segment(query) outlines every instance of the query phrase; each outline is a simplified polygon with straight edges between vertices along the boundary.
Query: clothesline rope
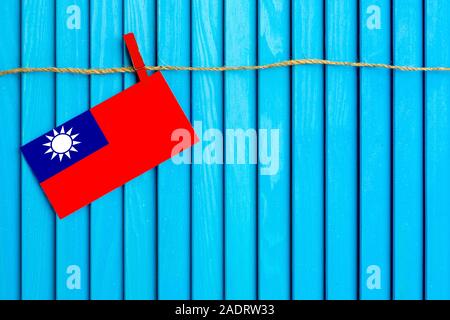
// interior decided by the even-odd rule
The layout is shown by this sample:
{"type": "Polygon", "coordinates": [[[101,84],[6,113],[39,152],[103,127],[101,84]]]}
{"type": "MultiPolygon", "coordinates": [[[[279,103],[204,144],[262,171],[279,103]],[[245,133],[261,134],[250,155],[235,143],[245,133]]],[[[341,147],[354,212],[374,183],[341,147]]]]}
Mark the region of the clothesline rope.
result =
{"type": "MultiPolygon", "coordinates": [[[[214,72],[237,71],[247,70],[248,71],[262,70],[274,68],[286,67],[304,65],[318,65],[341,66],[361,68],[377,68],[402,71],[413,72],[424,71],[422,72],[439,71],[450,71],[450,67],[422,67],[394,65],[379,63],[337,61],[321,59],[293,59],[269,64],[246,66],[232,66],[210,67],[173,66],[144,66],[147,71],[210,71],[214,72]]],[[[16,68],[0,71],[0,76],[12,74],[41,72],[58,73],[65,73],[91,75],[100,75],[118,73],[125,73],[136,72],[133,67],[96,68],[52,67],[24,67],[20,68],[16,68]]]]}

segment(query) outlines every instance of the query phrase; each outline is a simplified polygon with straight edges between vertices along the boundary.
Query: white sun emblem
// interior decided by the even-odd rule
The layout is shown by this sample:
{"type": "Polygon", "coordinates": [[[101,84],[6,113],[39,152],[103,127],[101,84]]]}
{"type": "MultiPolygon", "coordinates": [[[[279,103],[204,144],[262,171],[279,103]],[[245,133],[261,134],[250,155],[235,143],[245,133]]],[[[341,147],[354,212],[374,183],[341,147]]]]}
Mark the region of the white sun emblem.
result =
{"type": "Polygon", "coordinates": [[[44,154],[52,153],[51,160],[58,156],[61,163],[65,154],[70,160],[71,156],[70,152],[79,152],[74,146],[81,143],[81,142],[74,140],[79,134],[72,134],[72,128],[66,132],[65,131],[64,126],[59,133],[53,128],[53,136],[46,135],[46,137],[50,141],[42,145],[48,147],[49,147],[44,154]]]}

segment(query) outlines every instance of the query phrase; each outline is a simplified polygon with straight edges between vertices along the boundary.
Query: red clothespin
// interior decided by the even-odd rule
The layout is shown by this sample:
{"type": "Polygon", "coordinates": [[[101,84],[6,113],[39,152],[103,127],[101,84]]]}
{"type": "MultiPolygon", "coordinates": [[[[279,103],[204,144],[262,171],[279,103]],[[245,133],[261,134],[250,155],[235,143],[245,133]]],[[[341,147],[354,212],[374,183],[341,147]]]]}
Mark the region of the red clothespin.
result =
{"type": "Polygon", "coordinates": [[[124,40],[128,50],[134,68],[137,74],[139,81],[143,81],[147,76],[147,72],[146,71],[144,62],[140,53],[139,50],[135,37],[133,33],[129,33],[124,35],[124,40]]]}

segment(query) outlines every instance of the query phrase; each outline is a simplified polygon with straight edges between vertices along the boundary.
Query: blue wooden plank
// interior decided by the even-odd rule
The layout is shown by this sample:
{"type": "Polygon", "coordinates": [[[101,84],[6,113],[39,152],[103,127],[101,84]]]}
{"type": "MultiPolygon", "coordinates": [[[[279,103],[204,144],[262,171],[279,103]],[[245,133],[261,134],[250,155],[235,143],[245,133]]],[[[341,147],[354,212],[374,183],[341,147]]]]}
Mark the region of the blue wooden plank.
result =
{"type": "MultiPolygon", "coordinates": [[[[158,166],[158,299],[190,299],[190,245],[190,241],[191,175],[191,171],[189,163],[191,158],[191,150],[187,150],[178,159],[188,159],[183,163],[168,161],[158,166]]],[[[191,63],[190,1],[186,0],[158,1],[158,65],[187,65],[191,63]]],[[[191,116],[191,84],[189,72],[164,72],[164,76],[188,118],[191,116]]]]}
{"type": "MultiPolygon", "coordinates": [[[[226,165],[225,170],[225,284],[225,299],[255,299],[257,295],[256,290],[256,224],[257,208],[256,179],[257,169],[255,156],[257,147],[256,90],[256,73],[252,71],[239,71],[225,74],[225,142],[226,147],[225,152],[226,165]],[[240,156],[242,152],[244,159],[240,156]]],[[[256,0],[248,1],[233,0],[225,2],[225,65],[256,65],[256,0]]]]}
{"type": "MultiPolygon", "coordinates": [[[[86,207],[64,219],[57,219],[56,238],[56,299],[89,299],[89,211],[86,207]]],[[[61,0],[56,3],[56,66],[61,67],[76,67],[87,68],[89,64],[89,8],[87,0],[61,0]]],[[[76,75],[58,74],[56,80],[56,121],[58,125],[89,109],[89,78],[82,75],[76,75]]]]}
{"type": "MultiPolygon", "coordinates": [[[[327,66],[326,71],[326,152],[325,156],[326,178],[326,244],[326,298],[331,299],[355,299],[357,295],[357,153],[357,73],[355,69],[335,66],[327,66]]],[[[332,60],[356,61],[357,56],[357,4],[355,0],[344,1],[326,0],[326,58],[332,60]]]]}
{"type": "MultiPolygon", "coordinates": [[[[394,166],[393,170],[394,180],[394,235],[393,276],[393,299],[422,299],[423,285],[423,159],[423,73],[408,73],[397,71],[394,74],[394,123],[394,166]]],[[[422,0],[394,0],[393,14],[394,64],[420,66],[423,62],[423,5],[422,0]]]]}
{"type": "MultiPolygon", "coordinates": [[[[194,146],[193,154],[194,162],[192,171],[192,299],[223,299],[223,293],[223,155],[222,140],[223,124],[223,73],[197,72],[192,74],[192,113],[194,121],[194,128],[202,141],[194,146]]],[[[219,66],[223,64],[223,0],[193,0],[192,5],[192,61],[194,66],[219,66]]]]}
{"type": "MultiPolygon", "coordinates": [[[[122,299],[123,293],[123,188],[118,188],[95,202],[91,206],[91,289],[91,299],[122,299]]],[[[122,0],[113,0],[109,1],[91,1],[90,15],[91,21],[91,31],[90,44],[91,50],[90,63],[92,68],[107,67],[117,67],[122,66],[123,50],[122,0]]],[[[123,76],[119,74],[91,76],[91,106],[94,106],[123,90],[123,76]]]]}
{"type": "MultiPolygon", "coordinates": [[[[425,146],[426,158],[426,258],[426,299],[450,299],[450,252],[449,248],[450,238],[450,168],[449,164],[450,160],[450,75],[446,73],[426,73],[426,124],[426,142],[425,146]]],[[[450,11],[450,2],[445,0],[426,0],[426,16],[426,48],[426,66],[450,66],[450,40],[448,36],[450,32],[450,19],[447,18],[450,11]]]]}
{"type": "MultiPolygon", "coordinates": [[[[125,254],[124,261],[125,299],[154,299],[156,295],[156,219],[156,196],[155,169],[142,175],[125,185],[124,190],[124,238],[125,254]]],[[[144,0],[140,1],[124,0],[124,33],[134,32],[144,63],[154,66],[155,60],[155,24],[156,8],[154,0],[144,0]]],[[[136,74],[125,74],[125,88],[133,85],[136,81],[136,74]]],[[[131,65],[128,52],[124,52],[125,65],[131,65]]]]}
{"type": "MultiPolygon", "coordinates": [[[[258,98],[259,102],[258,119],[259,139],[258,143],[260,156],[258,179],[258,215],[259,237],[258,241],[259,255],[259,299],[290,299],[290,150],[291,146],[290,141],[291,130],[290,121],[290,71],[288,67],[279,69],[263,70],[259,74],[258,98]],[[261,163],[261,155],[268,152],[272,158],[270,166],[261,163]],[[266,130],[266,137],[261,130],[266,130]]],[[[265,64],[290,59],[290,1],[284,0],[259,0],[258,53],[259,64],[265,64]]]]}
{"type": "MultiPolygon", "coordinates": [[[[390,299],[390,264],[391,230],[390,226],[391,214],[391,147],[390,143],[391,123],[391,87],[390,79],[391,71],[380,69],[365,69],[360,70],[360,207],[360,299],[390,299]]],[[[390,37],[391,32],[390,11],[391,5],[390,0],[360,0],[360,54],[361,60],[367,62],[390,63],[391,42],[390,37]]]]}
{"type": "MultiPolygon", "coordinates": [[[[324,138],[324,68],[320,66],[299,66],[294,69],[293,76],[293,99],[292,160],[292,201],[293,219],[292,224],[293,236],[293,276],[292,282],[294,299],[321,299],[325,296],[323,290],[324,278],[324,257],[323,253],[324,237],[324,205],[323,200],[324,174],[323,170],[324,158],[323,146],[324,138]]],[[[293,2],[292,22],[293,38],[293,54],[295,59],[310,58],[322,58],[324,53],[323,43],[324,33],[324,27],[323,2],[315,0],[297,0],[293,2]]]]}
{"type": "MultiPolygon", "coordinates": [[[[0,192],[0,250],[2,258],[0,260],[0,300],[6,300],[20,299],[20,188],[20,155],[19,151],[20,143],[20,75],[10,75],[0,78],[0,128],[2,128],[2,137],[0,141],[0,179],[1,183],[0,192]]],[[[4,1],[0,15],[0,47],[5,49],[0,51],[0,70],[18,67],[20,66],[20,3],[15,0],[4,1]]]]}
{"type": "MultiPolygon", "coordinates": [[[[23,158],[22,163],[22,291],[22,299],[55,299],[55,221],[56,217],[32,172],[25,160],[23,158]]],[[[22,0],[22,67],[44,67],[53,66],[55,62],[54,33],[54,0],[22,0]]],[[[22,144],[26,143],[41,135],[54,127],[55,123],[55,78],[54,74],[27,74],[22,76],[22,144]]]]}

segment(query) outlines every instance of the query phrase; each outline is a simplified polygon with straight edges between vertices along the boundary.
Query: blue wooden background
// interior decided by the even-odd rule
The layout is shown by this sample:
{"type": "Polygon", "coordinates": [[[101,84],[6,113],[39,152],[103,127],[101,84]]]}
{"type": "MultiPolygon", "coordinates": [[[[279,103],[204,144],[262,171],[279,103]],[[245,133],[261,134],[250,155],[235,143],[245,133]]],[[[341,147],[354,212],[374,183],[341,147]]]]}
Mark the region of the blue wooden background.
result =
{"type": "MultiPolygon", "coordinates": [[[[450,299],[450,73],[418,73],[317,65],[259,71],[209,72],[167,72],[163,73],[191,122],[201,121],[201,129],[279,129],[279,168],[275,175],[261,175],[262,164],[173,164],[170,160],[63,220],[58,220],[19,151],[19,146],[135,83],[133,73],[89,76],[61,74],[25,74],[0,77],[0,299],[450,299]]],[[[207,66],[264,64],[294,58],[316,58],[423,66],[450,66],[450,1],[444,0],[56,0],[3,0],[0,10],[0,69],[27,67],[114,67],[131,65],[121,35],[134,31],[146,64],[207,66]]],[[[191,151],[201,153],[207,144],[201,144],[191,151]]]]}

